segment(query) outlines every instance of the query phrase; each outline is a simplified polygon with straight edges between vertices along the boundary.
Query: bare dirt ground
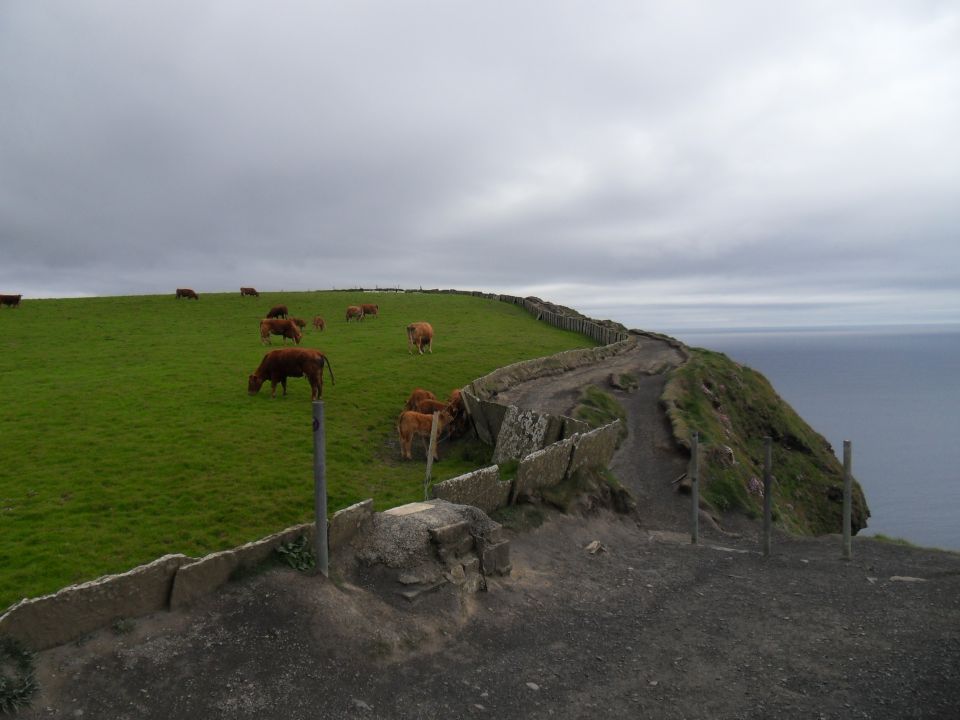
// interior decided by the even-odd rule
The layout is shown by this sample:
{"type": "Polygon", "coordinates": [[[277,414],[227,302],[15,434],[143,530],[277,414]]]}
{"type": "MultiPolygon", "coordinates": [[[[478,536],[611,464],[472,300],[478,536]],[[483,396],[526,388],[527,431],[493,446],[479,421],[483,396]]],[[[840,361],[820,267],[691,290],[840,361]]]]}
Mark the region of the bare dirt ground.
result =
{"type": "MultiPolygon", "coordinates": [[[[723,518],[723,525],[742,534],[737,538],[703,527],[699,546],[689,544],[687,502],[670,484],[687,466],[683,455],[675,451],[657,401],[664,377],[644,374],[639,390],[618,396],[628,410],[631,433],[614,458],[613,469],[639,500],[633,517],[598,511],[584,518],[553,515],[536,530],[511,533],[513,572],[474,596],[445,589],[408,603],[384,572],[343,562],[329,580],[276,568],[227,586],[188,612],[158,614],[40,655],[41,692],[24,718],[587,718],[616,716],[670,718],[957,718],[960,705],[960,555],[855,538],[853,560],[840,560],[840,539],[776,536],[771,558],[758,555],[758,527],[743,518],[723,518]],[[585,548],[596,540],[605,548],[593,554],[585,548]]],[[[603,383],[612,371],[654,369],[650,357],[670,349],[652,344],[587,373],[562,375],[511,390],[512,402],[551,412],[568,412],[585,382],[603,383]]]]}

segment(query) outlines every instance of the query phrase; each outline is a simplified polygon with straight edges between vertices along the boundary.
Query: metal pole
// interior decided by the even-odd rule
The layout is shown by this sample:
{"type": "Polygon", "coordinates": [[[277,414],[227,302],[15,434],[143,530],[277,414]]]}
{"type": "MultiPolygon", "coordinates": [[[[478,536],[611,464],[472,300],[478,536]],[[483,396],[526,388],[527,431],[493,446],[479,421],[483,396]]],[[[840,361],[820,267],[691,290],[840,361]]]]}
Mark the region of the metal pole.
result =
{"type": "Polygon", "coordinates": [[[437,441],[438,416],[438,412],[434,411],[432,421],[429,446],[427,457],[426,473],[424,483],[424,500],[429,499],[429,490],[433,460],[437,441]]]}
{"type": "Polygon", "coordinates": [[[843,552],[842,557],[847,560],[851,559],[852,553],[851,526],[852,496],[852,475],[851,471],[852,461],[852,457],[851,443],[848,439],[843,441],[843,463],[844,469],[842,525],[843,523],[843,552]]]}
{"type": "Polygon", "coordinates": [[[690,469],[691,487],[692,511],[691,522],[691,544],[698,544],[699,538],[699,451],[698,447],[699,443],[698,432],[693,432],[691,442],[691,465],[690,469]]]}
{"type": "Polygon", "coordinates": [[[763,492],[764,496],[763,505],[763,522],[762,555],[766,557],[770,555],[772,516],[772,438],[768,436],[764,438],[765,455],[764,466],[763,492]]]}
{"type": "Polygon", "coordinates": [[[313,415],[314,466],[315,496],[315,550],[317,571],[329,578],[329,564],[327,500],[325,465],[325,429],[323,400],[312,401],[313,415]]]}

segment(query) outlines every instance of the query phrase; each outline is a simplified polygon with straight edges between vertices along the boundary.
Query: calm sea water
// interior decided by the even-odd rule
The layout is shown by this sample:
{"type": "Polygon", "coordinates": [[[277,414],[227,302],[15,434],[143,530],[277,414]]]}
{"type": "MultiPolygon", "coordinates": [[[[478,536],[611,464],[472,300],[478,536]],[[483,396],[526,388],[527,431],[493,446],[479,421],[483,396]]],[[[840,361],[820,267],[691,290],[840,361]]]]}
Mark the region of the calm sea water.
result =
{"type": "Polygon", "coordinates": [[[844,439],[852,441],[854,475],[863,486],[872,514],[866,534],[881,533],[910,540],[916,544],[960,550],[960,327],[949,326],[921,330],[904,328],[782,331],[777,330],[720,332],[681,331],[673,334],[688,344],[720,351],[766,375],[779,394],[841,454],[844,439]]]}

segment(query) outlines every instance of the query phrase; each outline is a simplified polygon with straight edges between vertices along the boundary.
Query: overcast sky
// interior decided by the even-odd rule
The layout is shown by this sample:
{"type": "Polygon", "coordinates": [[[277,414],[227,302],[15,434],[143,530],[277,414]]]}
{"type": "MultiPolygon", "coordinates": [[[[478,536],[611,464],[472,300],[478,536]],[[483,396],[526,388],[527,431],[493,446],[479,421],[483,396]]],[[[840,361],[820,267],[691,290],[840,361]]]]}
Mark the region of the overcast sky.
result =
{"type": "Polygon", "coordinates": [[[204,291],[324,289],[354,286],[451,287],[538,296],[637,327],[666,330],[692,327],[960,322],[960,2],[915,1],[551,2],[154,0],[3,0],[0,4],[0,292],[36,297],[172,292],[179,285],[204,291]]]}

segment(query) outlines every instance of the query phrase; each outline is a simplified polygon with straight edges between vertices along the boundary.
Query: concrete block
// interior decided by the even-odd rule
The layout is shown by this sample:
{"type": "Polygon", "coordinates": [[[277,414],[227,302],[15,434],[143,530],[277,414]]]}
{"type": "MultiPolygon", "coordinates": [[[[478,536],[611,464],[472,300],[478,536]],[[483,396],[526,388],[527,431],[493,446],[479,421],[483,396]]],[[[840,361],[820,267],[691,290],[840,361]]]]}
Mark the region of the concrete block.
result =
{"type": "Polygon", "coordinates": [[[468,521],[464,520],[458,522],[438,527],[430,528],[429,532],[432,541],[439,546],[454,546],[459,544],[466,539],[470,539],[472,545],[472,540],[470,534],[470,525],[468,521]]]}
{"type": "Polygon", "coordinates": [[[523,411],[514,406],[510,406],[506,412],[494,452],[493,461],[498,464],[511,459],[520,459],[529,454],[545,447],[548,433],[551,427],[550,416],[530,411],[523,411]]]}
{"type": "Polygon", "coordinates": [[[337,511],[331,518],[328,527],[328,541],[331,554],[332,553],[345,548],[353,538],[373,516],[374,508],[372,498],[337,511]]]}
{"type": "Polygon", "coordinates": [[[511,483],[500,481],[498,467],[492,466],[436,484],[432,487],[433,496],[455,504],[470,505],[489,513],[508,504],[511,487],[511,483]]]}
{"type": "Polygon", "coordinates": [[[479,399],[471,393],[461,389],[461,395],[464,401],[466,411],[477,433],[478,437],[485,445],[495,446],[496,438],[490,431],[479,399]]]}
{"type": "Polygon", "coordinates": [[[539,489],[559,484],[566,476],[575,442],[573,438],[555,443],[528,455],[520,461],[514,485],[514,500],[519,496],[530,495],[539,489]]]}
{"type": "Polygon", "coordinates": [[[231,576],[241,564],[235,551],[228,550],[208,555],[193,563],[181,566],[175,575],[170,600],[170,610],[178,610],[190,606],[200,598],[211,593],[228,582],[231,576]]]}
{"type": "Polygon", "coordinates": [[[168,608],[175,573],[179,567],[194,560],[182,554],[165,556],[122,574],[105,576],[89,582],[68,587],[54,594],[20,601],[0,617],[0,633],[14,637],[30,648],[38,651],[76,640],[120,618],[133,618],[168,608]]]}
{"type": "Polygon", "coordinates": [[[576,438],[571,460],[568,470],[568,474],[572,474],[584,467],[607,467],[610,462],[615,451],[619,435],[620,420],[614,422],[584,434],[576,438]]]}
{"type": "Polygon", "coordinates": [[[482,409],[492,441],[490,445],[495,446],[499,437],[504,418],[508,410],[508,406],[494,402],[481,400],[480,405],[482,409]]]}

